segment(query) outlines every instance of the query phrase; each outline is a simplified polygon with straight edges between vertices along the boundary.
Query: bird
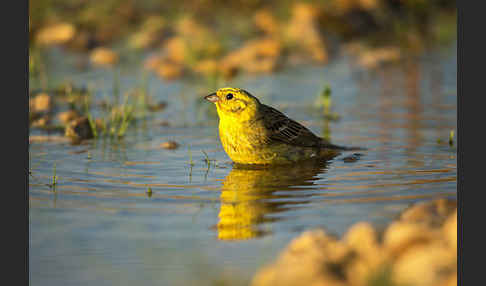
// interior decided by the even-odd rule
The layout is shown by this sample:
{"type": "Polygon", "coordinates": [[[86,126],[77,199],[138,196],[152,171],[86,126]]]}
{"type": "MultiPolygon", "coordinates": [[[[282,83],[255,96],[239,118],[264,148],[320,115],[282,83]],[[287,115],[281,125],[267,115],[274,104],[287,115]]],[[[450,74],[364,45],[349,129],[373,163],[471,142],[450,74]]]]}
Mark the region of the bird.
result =
{"type": "Polygon", "coordinates": [[[229,87],[224,87],[204,97],[207,101],[215,103],[219,119],[219,137],[224,150],[234,163],[241,165],[288,165],[310,160],[327,160],[339,155],[342,150],[356,150],[358,147],[347,147],[335,145],[316,135],[306,127],[274,108],[262,103],[254,96],[244,89],[229,87]]]}

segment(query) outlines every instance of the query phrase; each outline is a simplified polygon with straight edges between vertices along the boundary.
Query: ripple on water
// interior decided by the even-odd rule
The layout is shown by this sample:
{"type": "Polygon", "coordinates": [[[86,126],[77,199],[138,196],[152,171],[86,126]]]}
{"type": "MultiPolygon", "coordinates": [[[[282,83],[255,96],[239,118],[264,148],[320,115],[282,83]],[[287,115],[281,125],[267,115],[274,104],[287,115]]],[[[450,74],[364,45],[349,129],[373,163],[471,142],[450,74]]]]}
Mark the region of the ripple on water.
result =
{"type": "MultiPolygon", "coordinates": [[[[284,106],[286,114],[304,123],[317,134],[330,134],[333,142],[344,145],[363,146],[367,148],[355,162],[344,162],[343,157],[353,154],[348,152],[324,164],[289,168],[253,170],[233,168],[219,143],[216,120],[204,111],[212,106],[198,104],[195,90],[203,88],[192,83],[165,84],[152,77],[149,89],[157,99],[167,101],[169,108],[148,118],[138,131],[128,131],[125,138],[118,142],[99,140],[78,147],[62,141],[32,140],[29,149],[31,175],[29,179],[30,265],[31,277],[40,283],[61,284],[69,279],[97,281],[132,281],[135,275],[149,285],[162,281],[182,281],[187,269],[201,268],[220,273],[227,271],[247,276],[274,257],[277,252],[301,231],[320,225],[339,235],[355,222],[364,220],[382,226],[411,203],[441,197],[456,198],[457,176],[456,149],[446,144],[437,143],[438,138],[447,143],[449,131],[456,129],[456,95],[452,91],[456,85],[455,49],[448,54],[427,56],[434,59],[405,66],[389,66],[382,72],[357,72],[352,70],[346,59],[336,60],[331,67],[312,67],[286,70],[276,74],[255,78],[242,76],[238,85],[250,90],[267,104],[284,106]],[[313,106],[317,94],[325,82],[333,86],[333,111],[340,115],[340,121],[327,122],[313,106]],[[180,144],[176,150],[160,149],[159,144],[172,139],[180,144]],[[46,185],[52,182],[54,162],[58,179],[55,191],[46,185]],[[429,84],[431,77],[445,79],[435,85],[429,84]],[[159,121],[170,121],[170,126],[159,126],[159,121]],[[208,154],[211,162],[208,166],[203,150],[208,154]]],[[[94,77],[73,70],[71,76],[74,82],[85,83],[94,77]]],[[[121,77],[121,88],[128,88],[137,76],[135,72],[121,77]]],[[[102,90],[108,90],[112,82],[111,74],[96,73],[107,84],[102,90]]],[[[100,98],[105,95],[101,92],[94,95],[100,98]]]]}

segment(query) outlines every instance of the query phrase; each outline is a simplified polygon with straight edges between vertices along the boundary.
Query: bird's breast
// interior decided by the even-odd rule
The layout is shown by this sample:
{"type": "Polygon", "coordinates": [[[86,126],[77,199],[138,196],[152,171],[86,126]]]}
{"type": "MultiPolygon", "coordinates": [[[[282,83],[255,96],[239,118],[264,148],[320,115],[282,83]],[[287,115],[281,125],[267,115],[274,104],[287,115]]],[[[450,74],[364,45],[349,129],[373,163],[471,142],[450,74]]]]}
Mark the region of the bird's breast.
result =
{"type": "Polygon", "coordinates": [[[220,139],[223,147],[226,152],[233,161],[239,162],[248,160],[253,161],[259,150],[263,148],[262,143],[258,139],[260,135],[258,130],[253,129],[249,130],[245,125],[223,120],[220,121],[219,130],[220,139]]]}

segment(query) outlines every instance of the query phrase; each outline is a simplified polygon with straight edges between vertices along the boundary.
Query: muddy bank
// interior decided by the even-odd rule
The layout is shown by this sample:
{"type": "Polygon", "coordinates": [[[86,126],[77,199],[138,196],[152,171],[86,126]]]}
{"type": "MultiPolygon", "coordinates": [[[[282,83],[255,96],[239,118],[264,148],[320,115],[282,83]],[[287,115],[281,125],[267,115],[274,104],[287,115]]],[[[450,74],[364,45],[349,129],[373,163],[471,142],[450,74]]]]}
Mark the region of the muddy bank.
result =
{"type": "Polygon", "coordinates": [[[411,285],[422,286],[457,285],[457,202],[442,199],[414,205],[406,210],[384,230],[380,231],[365,222],[355,224],[339,239],[322,229],[318,229],[305,232],[291,242],[274,262],[260,270],[253,279],[252,286],[280,285],[411,285]]]}

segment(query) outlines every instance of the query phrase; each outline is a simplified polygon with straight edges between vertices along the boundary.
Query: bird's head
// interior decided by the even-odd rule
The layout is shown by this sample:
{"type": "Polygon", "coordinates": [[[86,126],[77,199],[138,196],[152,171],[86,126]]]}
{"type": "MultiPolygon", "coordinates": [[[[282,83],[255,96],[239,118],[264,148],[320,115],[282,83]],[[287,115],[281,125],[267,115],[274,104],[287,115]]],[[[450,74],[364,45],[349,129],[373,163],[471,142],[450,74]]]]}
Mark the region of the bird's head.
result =
{"type": "Polygon", "coordinates": [[[253,119],[256,116],[258,108],[260,104],[259,100],[246,91],[242,89],[236,88],[221,88],[216,92],[205,96],[205,99],[216,104],[217,110],[220,119],[230,118],[233,120],[241,121],[241,122],[253,119]]]}

